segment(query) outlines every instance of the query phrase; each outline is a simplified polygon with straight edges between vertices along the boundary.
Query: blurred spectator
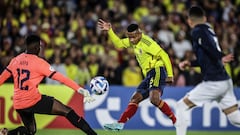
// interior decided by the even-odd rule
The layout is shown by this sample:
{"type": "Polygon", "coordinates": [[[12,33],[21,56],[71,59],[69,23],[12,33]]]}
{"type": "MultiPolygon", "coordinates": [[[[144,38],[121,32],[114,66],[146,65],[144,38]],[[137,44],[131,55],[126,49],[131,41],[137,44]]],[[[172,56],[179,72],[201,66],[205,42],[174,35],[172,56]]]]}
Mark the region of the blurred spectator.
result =
{"type": "Polygon", "coordinates": [[[76,81],[79,85],[83,86],[87,84],[89,84],[91,77],[89,71],[87,67],[87,65],[86,61],[83,60],[79,62],[78,67],[78,72],[76,76],[76,81]]]}
{"type": "Polygon", "coordinates": [[[6,16],[3,20],[2,22],[3,26],[4,27],[6,27],[10,32],[11,30],[15,25],[15,27],[19,27],[19,22],[13,15],[13,8],[9,7],[8,8],[6,12],[6,16]]]}
{"type": "Polygon", "coordinates": [[[168,18],[167,18],[163,16],[162,16],[159,21],[158,24],[160,31],[159,29],[158,35],[158,39],[163,42],[163,46],[164,44],[163,48],[167,48],[168,47],[172,44],[175,39],[174,38],[174,34],[170,29],[168,25],[168,18]]]}
{"type": "Polygon", "coordinates": [[[91,38],[90,36],[90,43],[84,45],[83,48],[83,53],[86,55],[91,54],[95,54],[100,57],[103,55],[104,55],[104,48],[100,43],[99,45],[98,38],[96,36],[92,36],[91,38]]]}
{"type": "Polygon", "coordinates": [[[73,80],[76,80],[76,76],[78,73],[78,69],[77,65],[75,65],[72,61],[71,57],[70,56],[66,56],[64,65],[66,72],[67,77],[68,77],[73,80]]]}
{"type": "Polygon", "coordinates": [[[49,20],[45,20],[45,22],[43,22],[42,26],[41,24],[41,32],[40,36],[43,41],[46,45],[50,44],[51,40],[51,36],[50,25],[48,21],[49,20]]]}
{"type": "Polygon", "coordinates": [[[182,31],[180,31],[176,34],[176,38],[174,42],[172,43],[172,47],[174,51],[174,53],[177,57],[178,59],[182,59],[184,56],[186,51],[190,51],[192,50],[192,46],[190,42],[191,41],[188,41],[185,37],[185,32],[181,30],[182,31]]]}
{"type": "Polygon", "coordinates": [[[97,76],[97,75],[99,71],[100,66],[99,62],[100,64],[99,59],[97,56],[98,55],[93,54],[89,54],[87,60],[88,58],[88,67],[91,77],[93,77],[97,76]]]}
{"type": "Polygon", "coordinates": [[[13,48],[14,52],[14,56],[16,56],[16,55],[21,53],[25,51],[25,48],[24,37],[19,36],[17,37],[16,38],[14,42],[14,50],[13,48]]]}
{"type": "MultiPolygon", "coordinates": [[[[83,59],[86,63],[91,76],[96,76],[99,72],[100,66],[102,71],[104,71],[103,67],[108,68],[112,64],[107,62],[109,57],[113,57],[118,63],[116,74],[117,78],[114,83],[122,84],[122,75],[123,69],[127,67],[130,59],[133,53],[131,49],[123,49],[119,50],[112,47],[111,46],[106,32],[101,32],[96,27],[97,20],[101,18],[112,22],[112,26],[121,37],[125,37],[124,30],[129,24],[139,22],[141,29],[150,36],[160,43],[161,47],[167,50],[171,59],[173,66],[177,65],[181,58],[189,54],[190,47],[182,47],[182,42],[175,40],[174,36],[178,36],[184,33],[186,35],[180,39],[187,42],[191,31],[185,21],[187,16],[187,9],[193,5],[201,5],[206,11],[208,21],[213,27],[220,42],[219,44],[222,50],[225,54],[234,53],[235,61],[225,65],[226,70],[232,75],[234,84],[239,86],[240,40],[240,18],[239,1],[229,0],[222,1],[210,0],[205,0],[201,1],[195,0],[129,0],[119,0],[115,1],[111,0],[21,0],[5,0],[0,2],[0,60],[6,59],[6,57],[10,58],[24,51],[25,46],[23,40],[26,35],[31,33],[40,34],[42,41],[42,49],[43,47],[42,57],[53,63],[56,57],[60,57],[62,65],[69,55],[72,62],[76,67],[83,59]]],[[[189,72],[183,73],[176,70],[176,74],[185,75],[186,85],[192,85],[199,80],[198,70],[189,69],[189,72]],[[189,78],[197,79],[191,81],[189,78]]],[[[185,83],[181,82],[181,85],[185,83]]],[[[180,85],[178,82],[176,85],[180,85]]]]}
{"type": "MultiPolygon", "coordinates": [[[[50,67],[52,67],[57,71],[61,73],[66,76],[66,72],[65,67],[63,63],[61,63],[61,58],[59,57],[55,57],[54,63],[50,65],[52,66],[50,67]]],[[[50,84],[57,85],[61,83],[59,82],[49,78],[46,78],[46,84],[50,84]]]]}
{"type": "Polygon", "coordinates": [[[122,81],[124,86],[138,86],[142,80],[143,78],[141,69],[138,65],[137,67],[137,60],[136,62],[135,58],[131,58],[130,60],[129,58],[128,65],[123,71],[122,77],[122,81]]]}
{"type": "Polygon", "coordinates": [[[149,15],[149,11],[150,13],[148,5],[150,4],[148,3],[152,1],[145,0],[141,0],[140,3],[140,5],[134,10],[133,15],[134,21],[135,19],[138,23],[142,21],[142,17],[143,18],[149,15]]]}
{"type": "Polygon", "coordinates": [[[106,64],[102,65],[101,66],[98,72],[98,75],[104,76],[109,82],[109,84],[120,84],[119,81],[120,80],[122,79],[118,77],[120,76],[117,76],[117,70],[119,65],[117,60],[113,57],[108,57],[108,60],[107,58],[106,64]]]}
{"type": "Polygon", "coordinates": [[[127,9],[126,5],[125,5],[123,0],[119,0],[115,1],[109,1],[108,4],[109,14],[112,19],[112,20],[117,21],[121,21],[124,16],[127,15],[127,9]]]}
{"type": "Polygon", "coordinates": [[[36,25],[32,23],[32,19],[31,18],[27,18],[26,21],[26,23],[21,27],[19,32],[21,36],[24,36],[28,34],[35,33],[37,29],[38,29],[36,25]]]}

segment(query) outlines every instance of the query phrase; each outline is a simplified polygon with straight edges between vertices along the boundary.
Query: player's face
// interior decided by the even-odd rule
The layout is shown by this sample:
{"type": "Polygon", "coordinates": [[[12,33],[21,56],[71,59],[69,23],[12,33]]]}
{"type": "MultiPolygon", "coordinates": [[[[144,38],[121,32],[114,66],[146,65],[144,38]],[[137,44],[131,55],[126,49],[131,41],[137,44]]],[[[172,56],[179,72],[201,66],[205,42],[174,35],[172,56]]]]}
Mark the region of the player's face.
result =
{"type": "Polygon", "coordinates": [[[187,21],[188,23],[188,24],[190,27],[191,28],[195,27],[194,26],[190,18],[189,17],[187,21]]]}
{"type": "Polygon", "coordinates": [[[190,17],[187,19],[188,25],[192,28],[196,27],[195,26],[195,25],[204,23],[208,20],[207,19],[205,16],[201,18],[196,19],[198,20],[194,19],[191,19],[190,17]]]}
{"type": "Polygon", "coordinates": [[[34,51],[36,55],[38,55],[41,49],[41,47],[39,43],[36,43],[35,46],[34,51]]]}
{"type": "Polygon", "coordinates": [[[132,44],[136,44],[140,41],[141,37],[141,32],[137,31],[132,31],[134,32],[127,32],[127,36],[129,39],[129,40],[132,44]]]}

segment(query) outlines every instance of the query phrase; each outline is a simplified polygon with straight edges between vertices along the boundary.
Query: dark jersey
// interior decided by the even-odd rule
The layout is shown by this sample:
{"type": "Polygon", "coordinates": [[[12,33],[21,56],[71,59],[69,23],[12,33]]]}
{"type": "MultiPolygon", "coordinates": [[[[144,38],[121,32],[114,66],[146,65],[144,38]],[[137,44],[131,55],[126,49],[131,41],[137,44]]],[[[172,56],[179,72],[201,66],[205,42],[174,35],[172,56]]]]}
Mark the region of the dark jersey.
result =
{"type": "Polygon", "coordinates": [[[221,60],[224,55],[223,54],[219,45],[218,40],[215,33],[211,27],[207,24],[199,24],[194,27],[191,33],[193,46],[193,49],[195,53],[197,59],[196,60],[191,62],[192,66],[200,66],[203,77],[203,80],[208,81],[217,81],[230,79],[223,65],[221,60]]]}

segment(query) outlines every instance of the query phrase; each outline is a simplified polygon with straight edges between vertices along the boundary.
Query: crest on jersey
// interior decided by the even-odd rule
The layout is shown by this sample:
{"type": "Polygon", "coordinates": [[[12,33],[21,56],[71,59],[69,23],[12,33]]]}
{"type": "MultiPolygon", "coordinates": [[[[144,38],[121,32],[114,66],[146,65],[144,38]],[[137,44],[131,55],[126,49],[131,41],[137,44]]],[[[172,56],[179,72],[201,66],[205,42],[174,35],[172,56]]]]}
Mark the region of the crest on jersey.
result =
{"type": "Polygon", "coordinates": [[[50,65],[49,70],[53,72],[54,71],[56,70],[51,66],[50,65]]]}
{"type": "Polygon", "coordinates": [[[202,39],[200,37],[198,40],[198,44],[201,45],[202,43],[202,39]]]}

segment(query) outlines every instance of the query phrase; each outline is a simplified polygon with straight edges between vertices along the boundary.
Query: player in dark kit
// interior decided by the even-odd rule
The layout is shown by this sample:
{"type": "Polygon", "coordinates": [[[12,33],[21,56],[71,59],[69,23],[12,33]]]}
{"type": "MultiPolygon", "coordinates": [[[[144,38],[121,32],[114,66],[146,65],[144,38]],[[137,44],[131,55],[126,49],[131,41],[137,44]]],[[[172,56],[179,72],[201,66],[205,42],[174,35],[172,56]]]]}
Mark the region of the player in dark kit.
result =
{"type": "MultiPolygon", "coordinates": [[[[18,135],[18,133],[26,135],[34,135],[36,132],[36,123],[34,115],[35,113],[39,114],[58,115],[66,117],[74,126],[80,129],[88,135],[96,135],[96,133],[88,124],[83,117],[77,115],[73,109],[63,104],[59,101],[53,97],[39,94],[38,86],[41,81],[44,77],[48,77],[52,79],[56,80],[62,83],[76,91],[84,96],[84,102],[92,102],[94,99],[90,96],[89,91],[81,87],[76,83],[72,80],[64,76],[52,68],[49,63],[44,60],[38,56],[41,48],[40,41],[40,37],[36,35],[29,35],[26,39],[26,52],[23,53],[13,58],[9,64],[0,76],[0,85],[4,83],[11,75],[14,79],[14,86],[13,105],[16,110],[20,116],[22,120],[25,127],[20,127],[14,130],[8,132],[9,135],[18,135]]],[[[1,133],[6,134],[7,130],[2,128],[1,133]]]]}
{"type": "Polygon", "coordinates": [[[211,27],[206,21],[205,13],[204,13],[203,9],[197,6],[195,6],[190,8],[189,13],[188,23],[192,29],[191,35],[192,37],[193,50],[194,50],[196,56],[196,60],[192,61],[185,60],[185,61],[179,63],[180,70],[184,70],[186,67],[193,66],[200,66],[203,77],[203,81],[194,88],[184,97],[178,101],[176,111],[177,121],[175,125],[177,135],[186,135],[187,130],[188,122],[187,112],[192,108],[196,106],[201,106],[205,103],[214,101],[218,102],[219,106],[225,114],[230,122],[235,126],[240,127],[240,112],[238,109],[238,103],[233,91],[233,85],[232,81],[225,70],[224,63],[229,62],[233,60],[233,55],[231,54],[224,56],[219,45],[218,40],[215,33],[211,27]]]}

